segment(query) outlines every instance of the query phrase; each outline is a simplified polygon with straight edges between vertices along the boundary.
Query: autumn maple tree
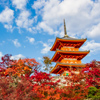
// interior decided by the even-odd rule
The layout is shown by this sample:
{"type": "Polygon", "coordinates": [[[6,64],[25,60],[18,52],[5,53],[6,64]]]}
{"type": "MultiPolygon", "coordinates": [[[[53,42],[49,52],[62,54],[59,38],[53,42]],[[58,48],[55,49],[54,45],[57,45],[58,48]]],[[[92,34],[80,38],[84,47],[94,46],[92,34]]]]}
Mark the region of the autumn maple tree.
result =
{"type": "Polygon", "coordinates": [[[19,76],[20,77],[22,75],[30,75],[34,70],[34,69],[38,70],[40,66],[38,65],[41,65],[37,62],[36,61],[36,60],[32,58],[33,59],[24,58],[26,59],[12,60],[10,59],[11,55],[7,55],[9,54],[5,55],[6,56],[2,57],[2,62],[0,63],[0,67],[2,74],[4,74],[10,76],[11,75],[12,76],[16,76],[14,77],[19,76]]]}
{"type": "Polygon", "coordinates": [[[92,86],[96,86],[99,87],[100,85],[100,61],[97,61],[95,60],[91,62],[86,64],[86,67],[81,71],[85,74],[86,78],[86,83],[88,87],[92,86]]]}
{"type": "MultiPolygon", "coordinates": [[[[33,59],[24,58],[26,59],[12,60],[10,59],[11,55],[4,55],[6,56],[2,57],[2,62],[0,62],[0,99],[3,100],[83,100],[86,98],[98,95],[99,95],[99,88],[94,90],[90,86],[96,87],[100,85],[100,62],[94,61],[88,64],[86,64],[86,69],[85,67],[79,75],[72,73],[71,74],[71,75],[65,77],[66,82],[62,82],[59,80],[54,82],[53,78],[51,75],[44,72],[38,71],[40,68],[40,63],[38,63],[35,59],[31,58],[33,59]],[[59,84],[60,82],[61,84],[59,84]],[[62,85],[63,83],[63,87],[62,85]],[[92,96],[91,95],[92,93],[92,96]]],[[[49,63],[51,65],[50,59],[46,58],[44,60],[45,62],[43,63],[47,64],[48,67],[49,63]]]]}

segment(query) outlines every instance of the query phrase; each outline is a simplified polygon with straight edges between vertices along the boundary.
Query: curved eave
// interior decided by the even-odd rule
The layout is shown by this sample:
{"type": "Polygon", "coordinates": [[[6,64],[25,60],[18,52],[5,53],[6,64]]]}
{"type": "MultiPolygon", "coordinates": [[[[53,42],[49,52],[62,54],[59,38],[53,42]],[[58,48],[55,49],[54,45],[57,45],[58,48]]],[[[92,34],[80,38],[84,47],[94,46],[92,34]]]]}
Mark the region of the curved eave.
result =
{"type": "Polygon", "coordinates": [[[54,47],[55,49],[55,46],[57,46],[57,42],[59,46],[59,43],[57,41],[57,37],[51,49],[49,50],[51,51],[55,51],[54,47]]]}
{"type": "MultiPolygon", "coordinates": [[[[68,39],[62,38],[60,38],[56,37],[56,39],[51,49],[49,50],[54,51],[55,51],[59,45],[59,41],[62,42],[78,42],[81,43],[79,42],[83,43],[88,39],[77,39],[69,38],[71,39],[66,38],[68,39]]],[[[81,44],[79,47],[82,46],[81,44]]]]}
{"type": "Polygon", "coordinates": [[[60,70],[61,72],[61,68],[53,68],[50,73],[57,74],[60,70]]]}
{"type": "Polygon", "coordinates": [[[67,51],[57,50],[51,60],[51,61],[55,61],[57,57],[57,60],[60,56],[60,54],[71,55],[83,55],[85,56],[80,59],[80,60],[84,58],[90,51],[67,51]]]}
{"type": "Polygon", "coordinates": [[[61,70],[62,68],[73,67],[78,67],[83,68],[87,66],[84,64],[74,64],[66,63],[68,64],[64,63],[57,63],[53,69],[52,69],[50,73],[54,73],[55,74],[61,70]]]}

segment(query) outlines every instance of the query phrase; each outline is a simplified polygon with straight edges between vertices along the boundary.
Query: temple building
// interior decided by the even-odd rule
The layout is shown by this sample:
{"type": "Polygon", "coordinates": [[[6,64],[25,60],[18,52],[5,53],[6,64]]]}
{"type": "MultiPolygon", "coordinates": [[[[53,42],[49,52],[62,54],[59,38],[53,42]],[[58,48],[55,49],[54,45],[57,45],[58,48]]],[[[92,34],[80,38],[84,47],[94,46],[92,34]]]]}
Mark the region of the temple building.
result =
{"type": "Polygon", "coordinates": [[[66,29],[65,20],[64,21],[64,37],[60,38],[57,37],[51,49],[49,50],[54,51],[55,51],[55,53],[51,60],[52,62],[56,62],[56,64],[54,68],[52,69],[50,73],[55,74],[59,74],[65,76],[67,76],[71,74],[71,72],[78,74],[79,74],[80,70],[85,67],[85,63],[84,65],[81,61],[90,51],[79,51],[79,49],[87,39],[79,39],[73,38],[68,36],[67,33],[66,29]]]}

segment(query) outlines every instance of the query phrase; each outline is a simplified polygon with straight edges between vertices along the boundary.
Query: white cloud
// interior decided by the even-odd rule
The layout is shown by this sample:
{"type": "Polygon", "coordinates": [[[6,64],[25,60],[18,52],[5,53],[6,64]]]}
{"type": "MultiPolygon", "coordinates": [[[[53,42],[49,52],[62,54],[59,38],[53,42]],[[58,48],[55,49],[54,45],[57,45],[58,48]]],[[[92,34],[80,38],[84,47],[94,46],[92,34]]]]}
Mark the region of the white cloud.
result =
{"type": "Polygon", "coordinates": [[[93,26],[93,28],[92,26],[88,32],[87,30],[87,33],[83,35],[83,37],[86,36],[84,37],[93,38],[99,38],[100,36],[100,23],[98,23],[98,24],[93,26]]]}
{"type": "Polygon", "coordinates": [[[26,57],[21,54],[19,54],[17,55],[11,56],[11,59],[17,60],[21,58],[22,59],[24,59],[26,57]]]}
{"type": "Polygon", "coordinates": [[[21,11],[19,16],[18,17],[15,21],[18,27],[20,28],[24,28],[29,31],[32,32],[34,31],[34,26],[33,28],[32,24],[37,21],[37,16],[34,16],[34,18],[30,18],[31,14],[29,11],[25,10],[21,11]]]}
{"type": "Polygon", "coordinates": [[[0,63],[1,61],[1,57],[3,57],[3,53],[1,51],[0,54],[0,63]]]}
{"type": "Polygon", "coordinates": [[[25,37],[27,38],[29,42],[33,44],[35,40],[34,38],[30,37],[25,37]]]}
{"type": "MultiPolygon", "coordinates": [[[[45,1],[47,0],[36,0],[38,1],[34,1],[34,5],[32,5],[32,8],[36,10],[37,11],[39,10],[37,9],[40,9],[44,6],[46,2],[45,1]]],[[[39,12],[37,12],[37,13],[38,13],[39,12]]]]}
{"type": "MultiPolygon", "coordinates": [[[[19,54],[17,55],[11,56],[10,59],[17,60],[21,58],[22,59],[24,59],[26,57],[21,54],[19,54]]],[[[2,52],[0,52],[0,60],[1,62],[1,57],[3,57],[4,56],[2,52]]]]}
{"type": "Polygon", "coordinates": [[[26,6],[28,2],[28,0],[12,0],[12,5],[14,5],[16,9],[19,9],[20,10],[20,14],[19,15],[15,20],[15,22],[18,27],[17,28],[19,29],[19,33],[21,33],[21,28],[24,28],[28,31],[32,33],[37,33],[35,31],[37,30],[35,29],[37,28],[33,27],[33,23],[37,22],[37,16],[35,16],[32,18],[31,19],[31,14],[26,8],[26,6]]]}
{"type": "Polygon", "coordinates": [[[52,28],[48,26],[45,22],[42,22],[38,24],[38,27],[42,29],[46,32],[50,32],[48,33],[53,34],[54,33],[52,28]]]}
{"type": "Polygon", "coordinates": [[[4,26],[6,29],[11,31],[12,32],[14,28],[13,29],[12,25],[5,24],[4,26]]]}
{"type": "Polygon", "coordinates": [[[44,47],[41,51],[42,54],[45,54],[49,52],[51,47],[50,44],[46,43],[44,43],[41,41],[39,42],[44,45],[42,46],[44,47]]]}
{"type": "Polygon", "coordinates": [[[0,58],[4,55],[2,54],[4,53],[0,52],[0,58]]]}
{"type": "Polygon", "coordinates": [[[8,24],[12,23],[14,16],[14,11],[10,9],[7,7],[6,6],[5,10],[3,10],[0,14],[0,22],[5,23],[10,23],[8,24]]]}
{"type": "Polygon", "coordinates": [[[5,28],[11,31],[13,30],[13,28],[11,24],[13,23],[14,15],[14,11],[12,10],[7,7],[6,6],[5,10],[3,10],[0,14],[0,22],[3,23],[5,28]]]}
{"type": "Polygon", "coordinates": [[[93,40],[86,42],[86,44],[79,49],[86,50],[90,50],[90,52],[96,52],[100,50],[100,43],[97,43],[93,40]]]}
{"type": "Polygon", "coordinates": [[[25,28],[27,28],[32,25],[33,21],[31,18],[29,21],[28,17],[30,16],[30,12],[25,10],[23,12],[22,10],[19,16],[17,20],[16,18],[16,23],[18,27],[25,28]]]}
{"type": "Polygon", "coordinates": [[[18,9],[22,9],[21,10],[25,9],[26,3],[27,5],[28,0],[12,0],[12,4],[18,9]]]}
{"type": "Polygon", "coordinates": [[[54,44],[55,39],[48,39],[49,44],[51,42],[52,43],[53,42],[54,44]]]}
{"type": "MultiPolygon", "coordinates": [[[[100,9],[100,0],[98,0],[95,2],[91,0],[42,0],[44,1],[40,0],[34,1],[34,3],[32,7],[32,8],[36,10],[37,14],[41,15],[42,19],[42,20],[38,25],[39,28],[44,30],[44,31],[49,33],[50,34],[56,34],[57,36],[58,32],[61,36],[63,32],[63,28],[61,28],[63,25],[63,20],[65,17],[66,21],[66,24],[68,32],[69,35],[74,34],[71,36],[80,36],[84,34],[82,33],[87,33],[88,30],[95,24],[96,24],[100,23],[100,10],[97,9],[100,9]]],[[[98,37],[97,34],[96,37],[98,37]]]]}
{"type": "Polygon", "coordinates": [[[12,40],[13,44],[17,47],[20,47],[21,45],[18,41],[18,39],[14,39],[16,40],[12,40]]]}
{"type": "Polygon", "coordinates": [[[41,60],[43,58],[39,57],[38,56],[38,60],[41,60]]]}

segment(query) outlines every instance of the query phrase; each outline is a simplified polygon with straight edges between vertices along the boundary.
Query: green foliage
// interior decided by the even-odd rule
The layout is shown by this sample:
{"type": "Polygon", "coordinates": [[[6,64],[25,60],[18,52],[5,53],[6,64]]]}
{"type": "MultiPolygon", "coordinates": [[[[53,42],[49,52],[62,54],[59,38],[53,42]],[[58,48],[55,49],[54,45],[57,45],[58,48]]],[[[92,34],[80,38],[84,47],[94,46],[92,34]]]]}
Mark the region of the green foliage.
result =
{"type": "Polygon", "coordinates": [[[96,94],[93,98],[93,100],[100,100],[100,89],[97,89],[96,94]]]}
{"type": "Polygon", "coordinates": [[[100,100],[100,89],[98,89],[95,87],[89,87],[88,98],[92,98],[92,100],[100,100]]]}
{"type": "Polygon", "coordinates": [[[89,94],[93,95],[91,96],[95,95],[96,91],[97,93],[97,88],[95,87],[89,87],[89,94]]]}
{"type": "Polygon", "coordinates": [[[100,94],[98,97],[97,95],[93,97],[93,100],[100,100],[100,94]]]}
{"type": "Polygon", "coordinates": [[[96,95],[99,96],[100,96],[100,89],[98,89],[96,95]]]}

